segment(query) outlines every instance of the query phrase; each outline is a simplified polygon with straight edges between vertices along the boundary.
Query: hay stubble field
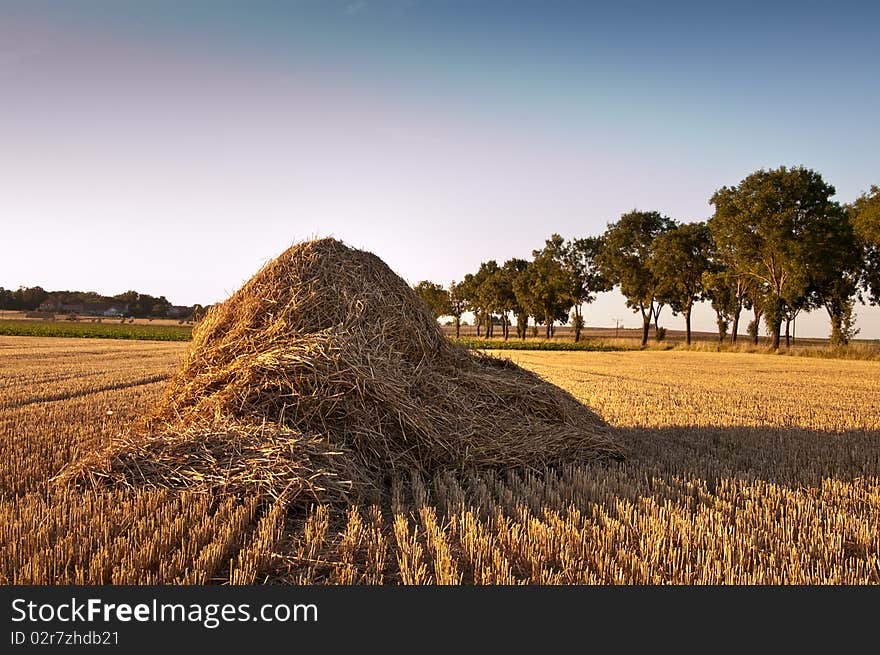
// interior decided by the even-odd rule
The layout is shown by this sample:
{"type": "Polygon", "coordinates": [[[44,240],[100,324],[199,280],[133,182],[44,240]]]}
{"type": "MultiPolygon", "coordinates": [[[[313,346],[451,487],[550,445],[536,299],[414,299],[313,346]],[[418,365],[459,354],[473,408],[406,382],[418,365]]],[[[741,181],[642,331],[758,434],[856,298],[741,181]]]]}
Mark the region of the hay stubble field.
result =
{"type": "Polygon", "coordinates": [[[442,471],[428,477],[402,470],[389,478],[386,490],[350,506],[314,505],[307,511],[290,505],[285,497],[227,496],[153,488],[58,488],[49,481],[83,453],[98,451],[159,399],[165,381],[185,353],[185,344],[15,337],[0,337],[0,435],[5,455],[0,466],[0,582],[24,584],[191,583],[494,584],[543,583],[880,583],[880,365],[876,362],[792,358],[751,354],[690,352],[498,352],[571,392],[606,420],[627,453],[626,460],[563,466],[551,471],[510,470],[442,471]]]}

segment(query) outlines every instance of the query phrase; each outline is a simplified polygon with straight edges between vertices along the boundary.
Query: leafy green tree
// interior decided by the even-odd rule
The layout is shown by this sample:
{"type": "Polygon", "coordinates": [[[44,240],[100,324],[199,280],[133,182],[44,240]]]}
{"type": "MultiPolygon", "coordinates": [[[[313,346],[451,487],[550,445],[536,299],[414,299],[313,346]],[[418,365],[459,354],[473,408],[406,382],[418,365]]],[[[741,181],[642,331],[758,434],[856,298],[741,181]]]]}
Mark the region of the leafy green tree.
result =
{"type": "Polygon", "coordinates": [[[517,336],[524,341],[527,332],[529,315],[528,311],[521,301],[516,291],[517,287],[521,285],[520,278],[524,276],[530,264],[527,260],[514,258],[505,262],[502,267],[504,275],[506,276],[512,298],[509,298],[510,304],[510,310],[516,318],[516,326],[517,336]]]}
{"type": "Polygon", "coordinates": [[[715,207],[713,232],[720,241],[721,249],[734,254],[737,270],[763,284],[767,291],[764,305],[764,319],[773,338],[774,349],[780,346],[781,325],[788,312],[805,304],[810,284],[810,269],[820,255],[810,249],[813,244],[809,234],[825,232],[836,211],[836,204],[831,199],[835,191],[817,172],[801,167],[788,169],[784,166],[770,171],[760,170],[748,176],[735,187],[724,187],[715,192],[710,201],[715,207]]]}
{"type": "Polygon", "coordinates": [[[655,252],[653,246],[655,239],[661,234],[673,228],[675,224],[673,220],[655,211],[633,211],[623,215],[617,222],[609,224],[603,238],[604,244],[596,259],[600,271],[609,282],[619,286],[628,307],[641,314],[643,322],[642,346],[646,346],[652,318],[658,315],[662,304],[657,295],[659,283],[654,271],[655,252]]]}
{"type": "Polygon", "coordinates": [[[755,346],[759,341],[759,334],[761,321],[764,316],[765,308],[767,304],[767,299],[769,295],[766,285],[755,279],[749,279],[746,285],[746,294],[744,298],[744,308],[752,310],[754,317],[748,327],[747,331],[755,346]]]}
{"type": "Polygon", "coordinates": [[[19,309],[30,311],[36,310],[42,302],[48,298],[49,293],[39,286],[33,287],[21,287],[12,294],[19,309]]]}
{"type": "Polygon", "coordinates": [[[705,291],[704,284],[704,275],[710,268],[709,250],[710,238],[707,226],[702,222],[679,225],[659,234],[655,239],[652,247],[654,252],[651,262],[652,271],[657,281],[657,296],[665,300],[675,314],[682,313],[685,319],[687,345],[691,345],[691,316],[694,303],[703,299],[705,291]]]}
{"type": "Polygon", "coordinates": [[[510,301],[507,295],[507,281],[504,272],[494,259],[480,265],[480,273],[482,280],[480,287],[480,293],[488,320],[487,324],[487,336],[495,337],[495,317],[496,313],[501,319],[501,332],[503,337],[507,339],[507,325],[509,318],[507,314],[510,310],[510,301]]]}
{"type": "Polygon", "coordinates": [[[758,317],[749,323],[747,327],[747,331],[753,341],[753,343],[757,345],[759,338],[759,329],[760,323],[758,317]]]}
{"type": "Polygon", "coordinates": [[[476,309],[475,313],[480,317],[480,321],[486,328],[485,337],[491,339],[495,334],[495,326],[492,313],[499,310],[497,306],[498,300],[496,289],[499,269],[498,264],[493,258],[488,261],[483,262],[474,277],[474,291],[472,300],[475,304],[476,309]]]}
{"type": "Polygon", "coordinates": [[[861,282],[862,288],[867,292],[871,304],[880,305],[880,187],[872,185],[870,191],[862,195],[847,207],[858,243],[862,252],[863,258],[861,282]]]}
{"type": "Polygon", "coordinates": [[[704,285],[707,297],[716,313],[718,324],[726,323],[730,330],[732,343],[736,343],[738,337],[740,317],[743,309],[752,307],[749,298],[749,287],[751,280],[746,269],[741,266],[734,248],[734,240],[726,236],[722,231],[737,228],[731,221],[724,222],[713,217],[706,223],[710,236],[710,255],[711,265],[704,277],[704,285]]]}
{"type": "Polygon", "coordinates": [[[569,281],[561,263],[563,240],[555,234],[551,239],[547,240],[543,249],[533,251],[533,260],[517,279],[514,288],[516,299],[530,315],[535,317],[536,323],[543,323],[545,327],[545,334],[548,339],[552,336],[553,324],[557,321],[564,323],[568,321],[568,311],[571,306],[571,298],[569,290],[569,281]]]}
{"type": "MultiPolygon", "coordinates": [[[[568,241],[563,244],[560,250],[561,265],[567,278],[568,291],[573,308],[572,315],[572,323],[574,330],[574,341],[578,343],[585,323],[582,313],[582,305],[594,302],[598,292],[609,291],[612,287],[599,269],[597,262],[597,257],[602,247],[602,237],[588,237],[568,241]]],[[[556,240],[559,236],[554,234],[551,240],[556,240]]]]}
{"type": "Polygon", "coordinates": [[[482,312],[478,295],[479,282],[476,276],[471,273],[467,273],[464,277],[460,284],[459,290],[464,300],[467,310],[474,314],[474,324],[477,330],[477,336],[479,337],[483,321],[482,312]]]}
{"type": "Polygon", "coordinates": [[[442,285],[424,280],[415,285],[414,290],[431,312],[435,319],[450,313],[450,304],[449,293],[442,285]]]}
{"type": "Polygon", "coordinates": [[[717,314],[716,320],[716,324],[719,337],[719,342],[724,343],[730,324],[729,320],[726,316],[721,314],[717,314]]]}
{"type": "Polygon", "coordinates": [[[513,284],[519,273],[515,264],[511,265],[512,260],[499,267],[495,261],[486,262],[484,279],[481,288],[481,293],[491,314],[497,313],[501,317],[502,335],[505,341],[509,339],[510,312],[521,313],[513,284]]]}
{"type": "Polygon", "coordinates": [[[164,296],[154,297],[148,294],[142,294],[130,289],[129,291],[116,295],[112,299],[128,304],[128,315],[135,317],[144,317],[152,315],[165,315],[171,304],[164,296]]]}
{"type": "Polygon", "coordinates": [[[452,281],[449,285],[447,291],[449,302],[449,314],[454,318],[454,322],[456,333],[456,338],[460,338],[461,316],[467,309],[467,299],[464,286],[461,282],[452,281]]]}
{"type": "Polygon", "coordinates": [[[713,261],[703,276],[704,297],[710,301],[712,307],[716,314],[716,323],[718,327],[720,340],[722,344],[730,328],[732,343],[736,342],[739,321],[745,300],[746,287],[742,278],[733,274],[727,269],[721,268],[713,261]]]}
{"type": "Polygon", "coordinates": [[[823,231],[814,230],[806,237],[809,246],[816,254],[810,269],[810,283],[809,308],[825,307],[831,323],[830,341],[832,345],[846,345],[856,333],[853,310],[860,283],[863,278],[866,252],[856,233],[852,212],[845,207],[835,206],[836,211],[830,213],[823,231]]]}

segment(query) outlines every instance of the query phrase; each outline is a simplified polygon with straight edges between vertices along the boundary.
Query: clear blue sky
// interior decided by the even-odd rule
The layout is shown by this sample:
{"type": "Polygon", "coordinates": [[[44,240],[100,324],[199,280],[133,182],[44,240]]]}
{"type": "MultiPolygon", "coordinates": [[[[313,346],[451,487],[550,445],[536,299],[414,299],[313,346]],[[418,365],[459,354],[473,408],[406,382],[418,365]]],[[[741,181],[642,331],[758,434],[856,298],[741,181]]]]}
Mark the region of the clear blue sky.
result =
{"type": "MultiPolygon", "coordinates": [[[[567,237],[597,234],[629,209],[656,209],[684,222],[708,217],[711,192],[761,167],[802,164],[820,171],[846,202],[880,180],[879,3],[824,2],[640,3],[426,1],[172,2],[0,1],[0,223],[0,286],[90,289],[110,294],[133,288],[184,303],[221,301],[267,260],[298,239],[328,234],[377,253],[410,282],[426,278],[445,283],[476,269],[481,261],[529,255],[553,231],[567,237]]],[[[637,324],[615,292],[586,310],[589,325],[637,324]]],[[[863,337],[880,338],[880,310],[860,310],[863,337]]],[[[825,313],[798,321],[799,334],[828,335],[825,313]]],[[[699,314],[695,326],[711,330],[711,312],[699,314]]],[[[681,321],[667,314],[664,324],[675,329],[681,321]]]]}

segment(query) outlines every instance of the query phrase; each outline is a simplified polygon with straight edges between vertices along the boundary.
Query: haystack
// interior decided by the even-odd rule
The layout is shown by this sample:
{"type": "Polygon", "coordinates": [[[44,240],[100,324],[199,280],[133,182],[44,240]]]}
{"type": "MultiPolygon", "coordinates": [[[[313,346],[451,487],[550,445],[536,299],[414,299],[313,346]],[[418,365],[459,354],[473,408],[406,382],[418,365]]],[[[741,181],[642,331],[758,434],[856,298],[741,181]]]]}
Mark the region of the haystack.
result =
{"type": "Polygon", "coordinates": [[[135,429],[113,441],[109,448],[75,464],[60,476],[59,481],[159,486],[239,493],[300,494],[326,501],[342,500],[363,485],[374,485],[394,470],[484,467],[538,467],[620,454],[601,419],[566,392],[508,361],[471,351],[448,338],[411,288],[375,255],[348,247],[334,238],[298,243],[268,264],[224,303],[213,308],[195,330],[192,346],[152,415],[135,429]]]}

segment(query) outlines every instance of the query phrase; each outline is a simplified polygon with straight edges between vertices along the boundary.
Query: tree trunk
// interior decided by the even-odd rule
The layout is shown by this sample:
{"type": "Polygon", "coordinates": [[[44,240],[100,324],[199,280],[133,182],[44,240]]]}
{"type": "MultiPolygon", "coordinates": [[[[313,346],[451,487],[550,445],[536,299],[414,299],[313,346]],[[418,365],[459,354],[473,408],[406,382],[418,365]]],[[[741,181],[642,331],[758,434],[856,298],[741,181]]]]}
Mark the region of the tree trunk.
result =
{"type": "Polygon", "coordinates": [[[790,332],[791,318],[786,316],[785,336],[786,346],[787,349],[790,348],[791,342],[790,336],[790,332]]]}
{"type": "Polygon", "coordinates": [[[848,339],[843,330],[843,313],[836,305],[826,303],[825,307],[829,315],[831,326],[830,345],[837,346],[847,345],[848,339]]]}
{"type": "Polygon", "coordinates": [[[691,308],[690,307],[685,311],[686,333],[686,345],[689,346],[691,345],[691,308]]]}
{"type": "Polygon", "coordinates": [[[773,346],[774,350],[778,350],[780,346],[781,336],[781,323],[782,321],[780,316],[775,322],[772,328],[773,346]]]}
{"type": "Polygon", "coordinates": [[[646,317],[643,311],[643,329],[642,334],[641,347],[646,347],[648,339],[649,330],[651,325],[651,317],[649,313],[646,317]]]}
{"type": "Polygon", "coordinates": [[[841,327],[841,322],[838,317],[832,315],[831,324],[831,329],[830,342],[832,346],[845,345],[846,341],[843,337],[841,327]]]}
{"type": "Polygon", "coordinates": [[[754,311],[756,329],[754,334],[753,341],[754,345],[758,345],[759,341],[760,321],[763,315],[763,312],[757,310],[757,307],[754,311]]]}
{"type": "Polygon", "coordinates": [[[455,318],[455,322],[456,338],[460,338],[460,316],[456,316],[455,318]]]}
{"type": "Polygon", "coordinates": [[[738,324],[740,318],[741,308],[738,308],[733,315],[732,327],[731,340],[734,345],[737,339],[738,324]]]}
{"type": "Polygon", "coordinates": [[[551,339],[552,320],[547,319],[546,322],[546,330],[545,328],[546,339],[551,339]]]}

